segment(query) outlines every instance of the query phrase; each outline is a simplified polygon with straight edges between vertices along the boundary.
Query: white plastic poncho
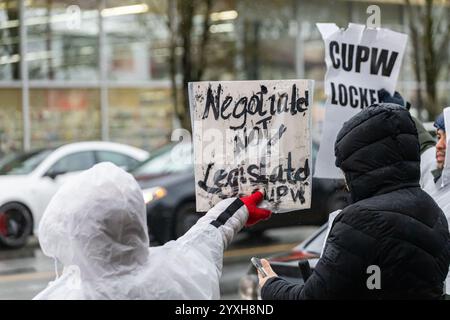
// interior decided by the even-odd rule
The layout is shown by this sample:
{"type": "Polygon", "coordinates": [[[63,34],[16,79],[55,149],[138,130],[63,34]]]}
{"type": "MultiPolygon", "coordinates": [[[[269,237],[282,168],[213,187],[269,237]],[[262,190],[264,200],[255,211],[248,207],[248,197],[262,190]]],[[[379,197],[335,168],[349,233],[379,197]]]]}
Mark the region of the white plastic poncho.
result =
{"type": "Polygon", "coordinates": [[[421,186],[436,202],[443,211],[448,221],[450,227],[450,185],[449,181],[445,181],[444,176],[450,176],[450,167],[444,167],[441,177],[434,183],[434,177],[432,171],[436,169],[436,165],[437,165],[435,156],[437,148],[433,147],[426,150],[421,156],[421,186]]]}
{"type": "Polygon", "coordinates": [[[64,267],[62,275],[48,285],[35,299],[216,299],[220,298],[219,283],[222,269],[223,251],[235,235],[244,225],[248,217],[248,210],[239,199],[227,199],[219,203],[205,215],[183,236],[160,247],[149,247],[149,241],[146,220],[146,210],[141,189],[133,177],[121,169],[110,163],[101,163],[75,177],[63,185],[51,201],[44,214],[39,227],[39,240],[43,253],[58,260],[64,267]]]}
{"type": "MultiPolygon", "coordinates": [[[[421,186],[435,201],[443,211],[447,219],[450,229],[450,183],[442,178],[450,176],[450,167],[444,166],[444,168],[441,176],[435,183],[432,171],[436,169],[437,164],[435,156],[437,148],[433,147],[426,150],[421,156],[421,178],[420,182],[421,186]]],[[[446,294],[450,295],[450,268],[446,281],[446,294]]]]}

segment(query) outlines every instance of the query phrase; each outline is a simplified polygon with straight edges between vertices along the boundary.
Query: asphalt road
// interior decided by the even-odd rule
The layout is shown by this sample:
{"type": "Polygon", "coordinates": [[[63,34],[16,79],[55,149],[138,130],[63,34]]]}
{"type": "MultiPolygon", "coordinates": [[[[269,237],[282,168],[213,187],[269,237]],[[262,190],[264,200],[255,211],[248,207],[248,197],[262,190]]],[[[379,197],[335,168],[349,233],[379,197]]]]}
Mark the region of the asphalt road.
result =
{"type": "MultiPolygon", "coordinates": [[[[310,235],[318,227],[294,227],[289,228],[270,230],[261,237],[257,238],[250,238],[245,234],[238,235],[224,255],[224,266],[221,281],[221,290],[222,298],[231,300],[240,299],[238,292],[239,279],[247,273],[251,256],[266,257],[275,253],[287,251],[310,235]]],[[[45,256],[40,249],[37,240],[33,239],[27,247],[17,250],[0,251],[0,300],[30,300],[50,282],[55,279],[55,265],[53,260],[45,256]]],[[[63,271],[60,265],[58,271],[63,271]]]]}

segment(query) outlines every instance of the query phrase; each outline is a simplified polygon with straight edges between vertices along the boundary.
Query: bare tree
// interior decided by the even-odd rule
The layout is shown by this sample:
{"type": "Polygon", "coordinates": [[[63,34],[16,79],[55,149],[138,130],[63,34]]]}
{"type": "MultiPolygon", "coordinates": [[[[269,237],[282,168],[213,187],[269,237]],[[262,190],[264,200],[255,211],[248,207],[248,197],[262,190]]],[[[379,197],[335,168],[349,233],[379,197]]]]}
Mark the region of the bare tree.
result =
{"type": "MultiPolygon", "coordinates": [[[[11,56],[19,53],[19,31],[20,31],[18,27],[14,27],[8,29],[4,28],[1,36],[5,40],[9,36],[9,44],[7,48],[7,53],[11,56]],[[9,30],[9,35],[7,33],[9,30]]],[[[10,0],[6,0],[5,5],[6,12],[6,16],[8,21],[19,21],[19,9],[17,3],[13,4],[10,0]]],[[[12,79],[16,80],[20,79],[20,72],[19,63],[14,63],[11,65],[12,69],[12,79]]]]}
{"type": "Polygon", "coordinates": [[[449,6],[442,1],[438,0],[425,0],[425,5],[412,5],[410,0],[405,0],[409,21],[409,26],[413,49],[412,56],[413,68],[417,84],[419,117],[420,117],[422,108],[426,108],[431,118],[436,117],[442,110],[438,95],[438,81],[441,77],[444,71],[448,77],[448,66],[450,29],[449,6]],[[425,92],[422,92],[422,85],[423,80],[425,83],[425,92]]]}
{"type": "Polygon", "coordinates": [[[209,39],[209,31],[211,23],[210,16],[213,4],[213,0],[168,0],[167,13],[167,25],[170,31],[169,60],[170,75],[172,90],[172,98],[176,114],[182,127],[189,130],[191,129],[187,83],[194,81],[198,81],[202,79],[207,63],[207,57],[206,52],[209,39]],[[203,20],[199,35],[198,33],[194,24],[194,16],[201,16],[203,20]],[[181,74],[182,93],[180,96],[177,80],[177,74],[181,74]],[[177,48],[181,48],[181,57],[179,57],[177,48]]]}

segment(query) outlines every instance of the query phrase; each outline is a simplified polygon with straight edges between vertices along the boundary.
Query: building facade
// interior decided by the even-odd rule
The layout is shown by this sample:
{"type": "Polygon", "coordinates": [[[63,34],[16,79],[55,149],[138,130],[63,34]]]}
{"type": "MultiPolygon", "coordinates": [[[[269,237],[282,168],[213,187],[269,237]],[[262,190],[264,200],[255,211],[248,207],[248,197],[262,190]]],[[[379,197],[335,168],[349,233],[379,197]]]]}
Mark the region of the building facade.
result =
{"type": "MultiPolygon", "coordinates": [[[[92,0],[0,0],[0,156],[9,152],[54,146],[69,142],[100,139],[126,143],[151,150],[168,142],[173,128],[176,124],[171,88],[170,47],[171,32],[168,26],[168,16],[174,0],[92,0]]],[[[366,1],[284,0],[215,0],[209,14],[210,21],[208,42],[204,61],[196,61],[205,64],[202,79],[213,80],[272,79],[308,78],[316,80],[315,115],[319,122],[323,114],[324,95],[321,87],[325,72],[323,43],[315,26],[316,22],[334,22],[343,27],[352,22],[365,24],[368,16],[366,9],[371,4],[377,4],[381,10],[381,26],[409,34],[408,12],[403,0],[366,1]]],[[[418,85],[414,78],[413,47],[409,42],[397,89],[414,102],[418,85]]],[[[449,104],[450,77],[447,69],[439,83],[439,93],[443,103],[449,104]]],[[[204,17],[194,10],[193,42],[201,40],[195,37],[203,25],[204,17]]],[[[184,90],[180,73],[175,77],[180,90],[184,90]]],[[[175,50],[177,57],[181,57],[184,47],[177,46],[175,50]]],[[[448,7],[445,3],[441,6],[447,14],[444,18],[448,20],[448,7]]]]}

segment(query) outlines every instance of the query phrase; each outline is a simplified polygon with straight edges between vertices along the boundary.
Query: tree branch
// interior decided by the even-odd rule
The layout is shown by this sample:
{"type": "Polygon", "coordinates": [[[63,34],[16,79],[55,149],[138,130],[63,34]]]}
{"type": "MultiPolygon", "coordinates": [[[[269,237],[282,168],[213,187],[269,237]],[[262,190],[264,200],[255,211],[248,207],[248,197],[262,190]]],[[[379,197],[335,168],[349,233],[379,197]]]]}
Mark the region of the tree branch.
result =
{"type": "Polygon", "coordinates": [[[209,31],[211,23],[210,19],[210,15],[213,3],[213,0],[205,0],[205,6],[206,4],[205,13],[203,24],[203,32],[201,41],[199,49],[199,58],[197,62],[197,72],[196,79],[201,81],[207,63],[206,56],[206,48],[209,40],[209,36],[210,32],[209,31]]]}

